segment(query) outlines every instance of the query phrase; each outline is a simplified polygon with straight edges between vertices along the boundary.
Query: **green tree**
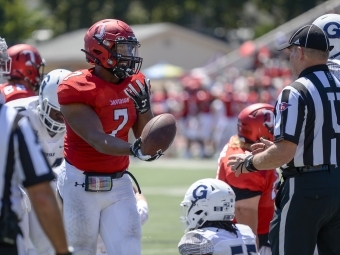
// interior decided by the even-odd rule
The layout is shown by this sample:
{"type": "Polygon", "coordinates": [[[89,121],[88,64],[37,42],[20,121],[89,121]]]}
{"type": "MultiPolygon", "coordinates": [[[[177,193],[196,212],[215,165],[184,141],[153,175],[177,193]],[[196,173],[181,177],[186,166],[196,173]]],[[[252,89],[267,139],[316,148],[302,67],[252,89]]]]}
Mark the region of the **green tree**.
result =
{"type": "Polygon", "coordinates": [[[24,3],[25,0],[10,0],[12,1],[4,0],[0,0],[0,36],[6,39],[6,41],[9,46],[21,42],[25,39],[29,38],[34,30],[38,27],[42,26],[44,22],[43,17],[40,12],[28,9],[24,3]]]}

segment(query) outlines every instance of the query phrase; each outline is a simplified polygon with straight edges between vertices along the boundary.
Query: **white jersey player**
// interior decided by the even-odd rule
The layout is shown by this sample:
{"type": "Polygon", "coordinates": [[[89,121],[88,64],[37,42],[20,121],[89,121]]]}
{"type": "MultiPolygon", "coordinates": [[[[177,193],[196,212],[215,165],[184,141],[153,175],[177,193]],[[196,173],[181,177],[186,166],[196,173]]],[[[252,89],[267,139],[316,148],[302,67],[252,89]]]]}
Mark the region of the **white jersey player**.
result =
{"type": "Polygon", "coordinates": [[[179,253],[183,255],[257,255],[256,236],[252,231],[250,227],[245,225],[239,224],[234,225],[232,221],[235,215],[235,193],[229,185],[219,179],[207,178],[198,181],[191,185],[185,195],[184,200],[180,203],[182,214],[181,221],[185,229],[185,234],[181,239],[178,245],[179,253]]]}
{"type": "Polygon", "coordinates": [[[340,15],[338,14],[325,14],[316,19],[313,23],[315,25],[322,29],[327,35],[329,39],[329,42],[333,47],[329,54],[329,59],[327,63],[328,66],[333,75],[337,77],[340,81],[340,15]]]}
{"type": "MultiPolygon", "coordinates": [[[[43,110],[39,103],[40,99],[40,96],[35,96],[31,97],[23,98],[8,102],[7,104],[12,106],[18,110],[22,114],[28,117],[37,136],[51,167],[56,167],[60,165],[63,159],[63,148],[64,142],[65,126],[62,122],[58,122],[47,115],[47,113],[43,110]],[[53,131],[51,127],[56,127],[58,126],[57,130],[53,131]],[[47,119],[50,118],[51,120],[47,119]]],[[[44,102],[48,105],[47,107],[52,109],[50,103],[46,103],[47,101],[44,102]]],[[[61,117],[60,113],[56,113],[60,115],[59,119],[61,117]]]]}
{"type": "MultiPolygon", "coordinates": [[[[339,80],[340,80],[340,15],[338,14],[326,14],[317,18],[313,23],[315,25],[322,29],[327,35],[329,40],[330,45],[334,46],[333,47],[329,54],[329,58],[327,62],[328,67],[332,74],[339,80]]],[[[318,255],[318,252],[316,247],[314,254],[312,255],[318,255]]]]}
{"type": "MultiPolygon", "coordinates": [[[[63,150],[65,130],[65,125],[60,110],[60,106],[57,97],[57,88],[60,82],[71,72],[64,69],[56,69],[46,75],[40,86],[39,92],[39,96],[28,97],[15,100],[8,102],[7,105],[10,105],[17,109],[20,113],[28,117],[29,119],[52,169],[56,172],[58,167],[62,162],[63,158],[63,150]]],[[[21,222],[21,227],[25,237],[30,237],[25,240],[28,255],[33,255],[37,254],[42,255],[54,254],[54,251],[48,239],[42,230],[34,212],[35,211],[31,211],[30,202],[26,196],[25,202],[23,218],[21,222]]]]}

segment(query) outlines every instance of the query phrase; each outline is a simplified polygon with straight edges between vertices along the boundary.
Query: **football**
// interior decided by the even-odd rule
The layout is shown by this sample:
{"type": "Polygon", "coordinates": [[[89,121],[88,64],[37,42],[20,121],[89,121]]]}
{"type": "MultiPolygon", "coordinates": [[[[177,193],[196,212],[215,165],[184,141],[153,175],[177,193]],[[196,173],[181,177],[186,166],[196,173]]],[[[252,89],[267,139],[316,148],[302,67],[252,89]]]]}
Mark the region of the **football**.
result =
{"type": "Polygon", "coordinates": [[[150,155],[152,156],[156,154],[159,149],[161,149],[163,153],[169,148],[173,141],[175,137],[177,129],[176,125],[176,121],[173,115],[168,113],[164,113],[156,116],[149,121],[144,128],[141,135],[141,142],[142,140],[141,148],[141,152],[145,155],[150,155]]]}

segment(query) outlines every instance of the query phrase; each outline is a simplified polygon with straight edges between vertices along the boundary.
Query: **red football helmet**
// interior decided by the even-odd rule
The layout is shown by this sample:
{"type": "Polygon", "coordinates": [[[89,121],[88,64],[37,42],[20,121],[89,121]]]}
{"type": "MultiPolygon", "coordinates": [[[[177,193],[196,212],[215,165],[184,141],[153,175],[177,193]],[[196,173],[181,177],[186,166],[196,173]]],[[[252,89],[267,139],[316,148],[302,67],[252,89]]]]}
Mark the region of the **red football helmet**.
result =
{"type": "Polygon", "coordinates": [[[238,135],[243,142],[252,143],[258,142],[260,138],[263,137],[273,142],[274,117],[274,108],[272,105],[263,103],[257,103],[249,106],[243,109],[238,116],[238,135]]]}
{"type": "Polygon", "coordinates": [[[84,47],[86,48],[81,50],[86,53],[86,59],[88,63],[102,66],[121,79],[123,79],[139,72],[142,64],[142,58],[138,57],[138,49],[140,45],[131,28],[125,23],[119,20],[113,19],[106,19],[97,22],[89,28],[84,38],[84,47]]]}
{"type": "Polygon", "coordinates": [[[45,64],[44,60],[41,57],[39,53],[35,48],[30,45],[26,44],[18,44],[8,48],[8,53],[12,60],[12,65],[11,70],[7,77],[11,79],[23,79],[29,82],[33,87],[38,88],[42,78],[43,73],[43,69],[45,64]],[[42,70],[40,73],[40,68],[42,68],[42,70]]]}

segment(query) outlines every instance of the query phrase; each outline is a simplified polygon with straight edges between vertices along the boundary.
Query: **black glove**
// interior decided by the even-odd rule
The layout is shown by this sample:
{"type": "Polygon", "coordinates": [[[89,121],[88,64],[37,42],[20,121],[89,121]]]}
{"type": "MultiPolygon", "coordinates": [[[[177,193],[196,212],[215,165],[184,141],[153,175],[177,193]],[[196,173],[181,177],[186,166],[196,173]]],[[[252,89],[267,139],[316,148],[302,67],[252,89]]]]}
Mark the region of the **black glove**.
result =
{"type": "Polygon", "coordinates": [[[147,112],[150,108],[150,93],[149,88],[150,90],[150,80],[145,78],[145,85],[144,85],[138,80],[136,80],[136,83],[140,89],[139,93],[131,83],[127,85],[129,86],[124,91],[127,96],[128,96],[134,101],[135,107],[138,112],[143,114],[143,113],[147,112]]]}
{"type": "Polygon", "coordinates": [[[153,161],[157,159],[163,155],[162,150],[158,150],[156,154],[152,156],[148,155],[144,155],[141,151],[141,138],[137,138],[134,143],[130,146],[130,151],[132,154],[133,155],[141,160],[151,162],[149,161],[153,161]]]}

